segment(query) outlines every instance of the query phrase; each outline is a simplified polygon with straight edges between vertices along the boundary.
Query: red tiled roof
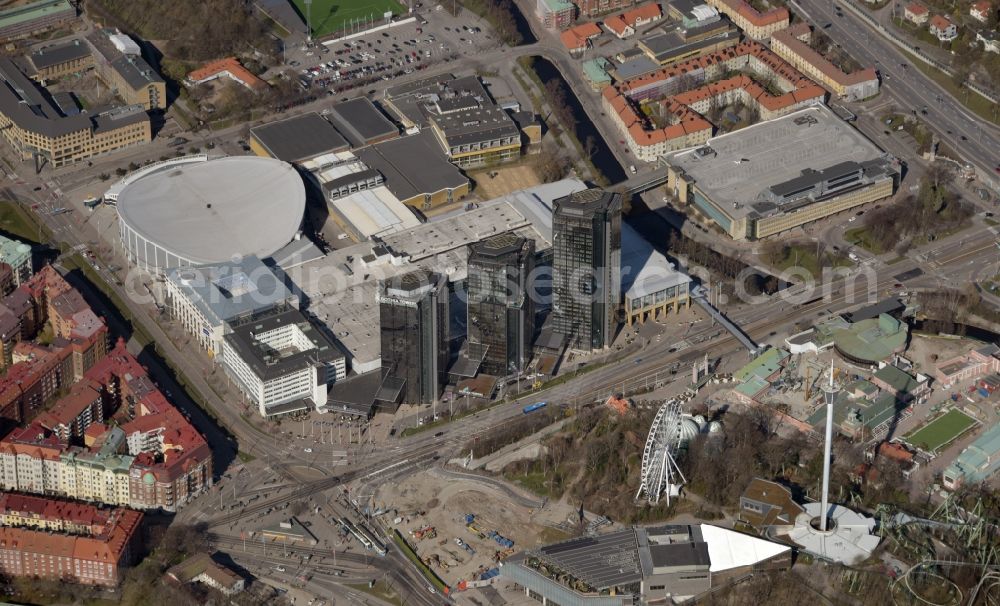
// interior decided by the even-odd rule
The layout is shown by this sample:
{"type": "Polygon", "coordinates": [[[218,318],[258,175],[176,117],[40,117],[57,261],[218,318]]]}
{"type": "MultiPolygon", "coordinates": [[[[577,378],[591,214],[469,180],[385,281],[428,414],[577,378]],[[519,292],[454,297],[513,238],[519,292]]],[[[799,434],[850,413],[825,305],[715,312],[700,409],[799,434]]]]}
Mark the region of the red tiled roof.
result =
{"type": "Polygon", "coordinates": [[[879,454],[895,461],[903,463],[909,463],[913,461],[914,455],[903,446],[897,443],[886,443],[882,442],[877,450],[879,454]]]}
{"type": "Polygon", "coordinates": [[[777,32],[772,35],[772,40],[782,43],[807,62],[815,67],[832,80],[842,86],[848,86],[876,79],[877,75],[873,68],[858,70],[850,74],[845,73],[799,38],[809,34],[811,30],[808,24],[803,21],[790,27],[777,32]]]}
{"type": "Polygon", "coordinates": [[[601,31],[598,25],[592,22],[586,22],[564,31],[560,35],[560,39],[568,50],[576,50],[585,47],[586,41],[600,35],[601,31]]]}
{"type": "Polygon", "coordinates": [[[629,25],[622,15],[614,15],[604,20],[604,26],[619,36],[622,36],[629,25]]]}
{"type": "Polygon", "coordinates": [[[935,14],[930,19],[929,25],[939,31],[943,31],[948,29],[953,23],[946,17],[941,15],[935,14]]]}
{"type": "Polygon", "coordinates": [[[808,99],[825,97],[825,91],[761,44],[750,41],[674,65],[607,88],[602,92],[628,130],[631,137],[638,145],[651,145],[696,132],[712,129],[712,125],[689,106],[711,96],[717,95],[736,88],[742,88],[761,105],[772,112],[808,99]],[[653,129],[646,126],[647,120],[635,109],[627,98],[629,91],[657,82],[682,75],[694,69],[702,68],[744,55],[753,55],[779,77],[789,82],[794,89],[784,94],[773,96],[751,78],[742,75],[709,84],[663,100],[664,110],[675,119],[673,123],[663,128],[653,129]]]}
{"type": "Polygon", "coordinates": [[[59,425],[69,425],[86,409],[96,401],[101,399],[100,384],[87,378],[70,388],[70,393],[55,403],[52,408],[38,417],[39,424],[51,429],[59,425]]]}
{"type": "Polygon", "coordinates": [[[250,72],[234,57],[229,57],[218,60],[208,63],[202,67],[189,73],[188,78],[193,81],[198,82],[214,77],[224,72],[228,72],[234,79],[238,80],[248,87],[256,89],[266,87],[266,83],[262,80],[250,72]]]}
{"type": "Polygon", "coordinates": [[[906,6],[905,11],[915,15],[923,15],[928,13],[930,11],[925,7],[917,2],[913,2],[906,6]]]}
{"type": "Polygon", "coordinates": [[[103,510],[91,505],[46,498],[12,494],[0,495],[0,513],[16,512],[47,520],[69,520],[76,524],[90,526],[91,536],[77,536],[44,530],[16,527],[0,527],[0,546],[24,552],[63,557],[75,557],[80,559],[115,564],[119,562],[131,538],[137,531],[142,519],[142,513],[125,509],[103,510]]]}

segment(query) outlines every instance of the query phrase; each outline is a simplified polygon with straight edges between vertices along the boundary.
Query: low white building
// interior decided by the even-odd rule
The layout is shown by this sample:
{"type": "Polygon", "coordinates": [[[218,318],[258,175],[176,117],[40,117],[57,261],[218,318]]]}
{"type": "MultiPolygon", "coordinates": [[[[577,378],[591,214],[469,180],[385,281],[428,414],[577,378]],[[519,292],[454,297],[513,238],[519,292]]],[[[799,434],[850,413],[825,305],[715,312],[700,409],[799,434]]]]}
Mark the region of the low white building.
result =
{"type": "Polygon", "coordinates": [[[346,358],[337,345],[321,332],[297,309],[290,310],[234,326],[224,339],[223,352],[223,366],[244,394],[257,406],[261,416],[270,417],[313,408],[321,410],[326,403],[329,385],[346,377],[346,358]]]}
{"type": "Polygon", "coordinates": [[[958,37],[957,28],[955,24],[951,22],[948,18],[942,15],[935,15],[930,19],[929,26],[929,32],[941,41],[951,41],[958,37]]]}
{"type": "Polygon", "coordinates": [[[979,31],[976,36],[977,41],[981,42],[985,51],[1000,54],[1000,34],[994,31],[979,31]]]}

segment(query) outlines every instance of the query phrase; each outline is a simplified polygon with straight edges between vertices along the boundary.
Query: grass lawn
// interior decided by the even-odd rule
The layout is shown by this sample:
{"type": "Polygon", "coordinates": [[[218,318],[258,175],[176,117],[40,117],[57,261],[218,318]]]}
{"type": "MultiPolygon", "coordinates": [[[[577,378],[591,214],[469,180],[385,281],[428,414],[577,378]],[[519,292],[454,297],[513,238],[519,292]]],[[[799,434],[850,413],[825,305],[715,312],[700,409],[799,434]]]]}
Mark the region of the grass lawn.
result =
{"type": "MultiPolygon", "coordinates": [[[[384,12],[392,12],[395,16],[404,13],[406,9],[396,0],[313,0],[309,12],[309,21],[312,26],[312,35],[318,39],[332,34],[349,25],[351,20],[374,20],[376,25],[384,22],[383,16],[384,12]]],[[[305,0],[292,0],[295,7],[304,19],[307,14],[305,0]]]]}
{"type": "MultiPolygon", "coordinates": [[[[774,264],[775,269],[783,271],[793,267],[800,267],[805,269],[815,278],[821,278],[824,266],[817,260],[815,246],[793,245],[788,246],[785,257],[774,264]]],[[[826,255],[825,259],[827,266],[838,267],[848,267],[854,265],[845,257],[834,255],[826,255]]]]}
{"type": "MultiPolygon", "coordinates": [[[[17,203],[9,201],[0,201],[0,231],[6,232],[13,236],[31,243],[39,243],[39,228],[27,211],[19,207],[17,203]]],[[[43,240],[46,234],[43,229],[41,236],[43,240]]]]}
{"type": "Polygon", "coordinates": [[[906,437],[907,442],[931,452],[935,452],[952,441],[975,424],[975,420],[968,415],[957,409],[952,409],[906,437]]]}
{"type": "Polygon", "coordinates": [[[867,228],[863,226],[859,226],[845,231],[844,236],[845,240],[876,254],[884,252],[872,242],[870,234],[867,228]]]}
{"type": "Polygon", "coordinates": [[[517,473],[506,476],[506,479],[521,486],[531,492],[540,496],[550,496],[549,490],[546,484],[547,478],[545,474],[539,471],[526,474],[522,473],[517,473]]]}

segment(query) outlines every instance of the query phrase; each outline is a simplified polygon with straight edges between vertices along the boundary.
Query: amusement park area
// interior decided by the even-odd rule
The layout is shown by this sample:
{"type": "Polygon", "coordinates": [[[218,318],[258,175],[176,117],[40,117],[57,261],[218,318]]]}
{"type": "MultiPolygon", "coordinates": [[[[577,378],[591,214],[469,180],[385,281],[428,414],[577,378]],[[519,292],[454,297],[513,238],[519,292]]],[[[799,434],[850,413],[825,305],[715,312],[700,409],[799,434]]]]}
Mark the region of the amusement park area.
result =
{"type": "Polygon", "coordinates": [[[458,604],[642,604],[669,603],[749,604],[769,601],[953,606],[1000,605],[1000,477],[1000,347],[968,338],[916,330],[907,304],[890,300],[849,313],[825,318],[789,337],[716,359],[703,356],[686,360],[666,381],[656,376],[622,385],[624,389],[590,405],[549,403],[531,407],[502,427],[468,439],[463,456],[395,483],[381,483],[372,496],[388,532],[397,532],[458,604]]]}

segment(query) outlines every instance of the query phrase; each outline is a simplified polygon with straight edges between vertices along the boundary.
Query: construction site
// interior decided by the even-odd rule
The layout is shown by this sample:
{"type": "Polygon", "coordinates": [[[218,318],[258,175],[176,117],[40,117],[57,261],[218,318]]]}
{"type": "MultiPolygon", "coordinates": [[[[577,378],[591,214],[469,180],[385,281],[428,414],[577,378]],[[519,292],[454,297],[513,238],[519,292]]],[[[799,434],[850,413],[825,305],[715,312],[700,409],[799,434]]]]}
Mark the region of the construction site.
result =
{"type": "Polygon", "coordinates": [[[383,484],[374,495],[375,503],[391,503],[393,509],[385,518],[413,549],[421,560],[446,584],[455,591],[475,586],[497,575],[499,563],[517,551],[570,536],[570,519],[576,515],[570,508],[557,503],[549,503],[517,491],[504,483],[487,477],[440,469],[433,469],[409,477],[397,484],[383,484]]]}

